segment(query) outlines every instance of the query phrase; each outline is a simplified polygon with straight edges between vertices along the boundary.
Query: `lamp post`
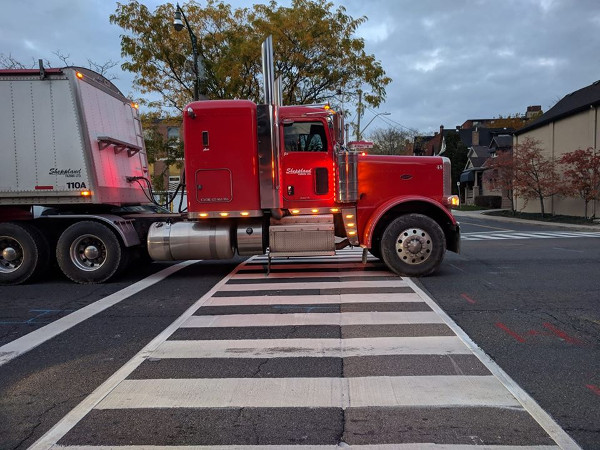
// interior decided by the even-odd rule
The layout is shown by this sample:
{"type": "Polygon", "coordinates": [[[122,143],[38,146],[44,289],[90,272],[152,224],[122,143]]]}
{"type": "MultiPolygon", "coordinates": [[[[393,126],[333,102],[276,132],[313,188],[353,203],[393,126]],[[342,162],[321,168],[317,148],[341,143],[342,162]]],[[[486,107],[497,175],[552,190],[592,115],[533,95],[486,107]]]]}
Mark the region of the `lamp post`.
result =
{"type": "Polygon", "coordinates": [[[194,71],[195,75],[194,88],[194,99],[195,101],[199,100],[200,92],[200,81],[199,56],[197,46],[197,39],[191,28],[183,11],[177,2],[173,25],[176,31],[181,31],[185,27],[187,28],[190,38],[192,46],[194,71]],[[182,17],[184,22],[181,21],[182,17]]]}
{"type": "Polygon", "coordinates": [[[388,112],[384,112],[382,113],[377,113],[367,124],[362,130],[361,132],[360,129],[358,133],[357,140],[359,140],[360,141],[362,137],[362,134],[374,120],[376,118],[379,116],[387,115],[386,116],[391,115],[392,114],[388,112]]]}

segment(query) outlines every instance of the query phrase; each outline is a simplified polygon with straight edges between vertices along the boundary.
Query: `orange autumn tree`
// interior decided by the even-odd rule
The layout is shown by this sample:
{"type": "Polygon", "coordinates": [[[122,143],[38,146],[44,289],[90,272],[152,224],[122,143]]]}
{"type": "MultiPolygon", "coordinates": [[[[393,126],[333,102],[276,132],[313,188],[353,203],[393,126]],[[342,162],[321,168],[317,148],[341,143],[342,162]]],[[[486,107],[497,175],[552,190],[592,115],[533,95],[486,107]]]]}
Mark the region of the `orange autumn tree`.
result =
{"type": "Polygon", "coordinates": [[[590,201],[598,200],[600,197],[600,152],[593,148],[589,148],[585,150],[579,149],[565,154],[561,157],[560,162],[564,168],[563,177],[564,181],[563,188],[563,193],[567,195],[572,195],[579,196],[584,202],[584,212],[585,218],[588,218],[588,205],[590,201]]]}
{"type": "Polygon", "coordinates": [[[515,195],[523,198],[527,201],[533,199],[538,199],[540,203],[540,211],[543,218],[545,215],[545,209],[544,200],[561,192],[560,180],[557,173],[555,161],[544,156],[540,147],[540,141],[528,137],[524,142],[515,146],[513,150],[514,178],[513,187],[515,195]]]}

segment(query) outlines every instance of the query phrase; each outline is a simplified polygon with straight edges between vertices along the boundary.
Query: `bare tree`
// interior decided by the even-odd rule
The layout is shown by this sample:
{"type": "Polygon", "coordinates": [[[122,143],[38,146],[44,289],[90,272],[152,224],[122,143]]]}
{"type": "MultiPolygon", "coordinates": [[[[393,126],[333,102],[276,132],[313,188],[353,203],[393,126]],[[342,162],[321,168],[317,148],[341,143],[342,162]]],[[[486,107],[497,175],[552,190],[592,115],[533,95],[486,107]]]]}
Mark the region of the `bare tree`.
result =
{"type": "Polygon", "coordinates": [[[412,154],[412,142],[417,133],[416,131],[410,130],[411,131],[399,130],[396,128],[391,127],[384,129],[378,129],[369,135],[369,139],[374,142],[374,149],[370,152],[376,154],[397,155],[408,155],[412,154]]]}
{"type": "MultiPolygon", "coordinates": [[[[0,53],[0,68],[7,69],[26,69],[37,68],[39,63],[38,60],[32,60],[30,65],[25,64],[12,56],[12,54],[5,55],[4,53],[0,53]]],[[[101,64],[89,59],[88,61],[87,67],[112,81],[113,80],[118,79],[117,74],[108,72],[120,63],[110,60],[109,60],[101,64]]],[[[70,59],[70,54],[63,54],[60,49],[51,53],[55,56],[55,60],[43,59],[43,64],[46,66],[54,66],[58,65],[67,66],[71,66],[75,65],[70,59]]]]}

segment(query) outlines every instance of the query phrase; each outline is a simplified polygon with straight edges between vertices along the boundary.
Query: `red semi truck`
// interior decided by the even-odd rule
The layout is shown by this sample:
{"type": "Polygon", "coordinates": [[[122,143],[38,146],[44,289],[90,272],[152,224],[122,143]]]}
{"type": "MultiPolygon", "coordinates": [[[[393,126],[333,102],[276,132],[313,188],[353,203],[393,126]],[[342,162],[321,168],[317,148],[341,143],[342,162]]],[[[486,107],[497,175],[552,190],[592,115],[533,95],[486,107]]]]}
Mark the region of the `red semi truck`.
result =
{"type": "Polygon", "coordinates": [[[147,253],[154,260],[217,259],[266,254],[271,258],[332,254],[347,245],[366,248],[396,273],[409,276],[429,275],[440,265],[446,249],[459,252],[460,229],[450,209],[458,200],[451,194],[450,163],[447,158],[361,155],[345,148],[343,117],[326,106],[280,106],[272,78],[272,67],[267,58],[263,62],[266,84],[264,106],[247,100],[193,101],[183,111],[187,214],[166,213],[151,205],[147,190],[148,166],[137,108],[110,82],[95,72],[79,68],[0,71],[0,284],[18,284],[43,271],[54,258],[66,276],[79,283],[97,283],[106,281],[124,269],[135,253],[147,253]]]}

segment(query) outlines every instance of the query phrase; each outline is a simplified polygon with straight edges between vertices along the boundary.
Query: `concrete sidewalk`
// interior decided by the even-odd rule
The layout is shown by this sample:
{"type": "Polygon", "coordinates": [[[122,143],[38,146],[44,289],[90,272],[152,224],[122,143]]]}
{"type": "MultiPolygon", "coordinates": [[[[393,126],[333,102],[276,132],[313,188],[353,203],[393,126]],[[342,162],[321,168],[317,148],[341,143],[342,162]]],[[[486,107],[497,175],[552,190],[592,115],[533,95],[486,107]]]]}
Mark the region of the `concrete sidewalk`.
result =
{"type": "Polygon", "coordinates": [[[464,211],[452,210],[453,215],[459,219],[465,217],[476,217],[489,219],[497,221],[515,223],[540,225],[557,227],[576,230],[600,231],[600,224],[587,225],[579,224],[572,224],[556,222],[549,222],[516,218],[511,217],[495,216],[486,213],[497,211],[503,211],[501,210],[491,210],[469,211],[464,211]]]}

